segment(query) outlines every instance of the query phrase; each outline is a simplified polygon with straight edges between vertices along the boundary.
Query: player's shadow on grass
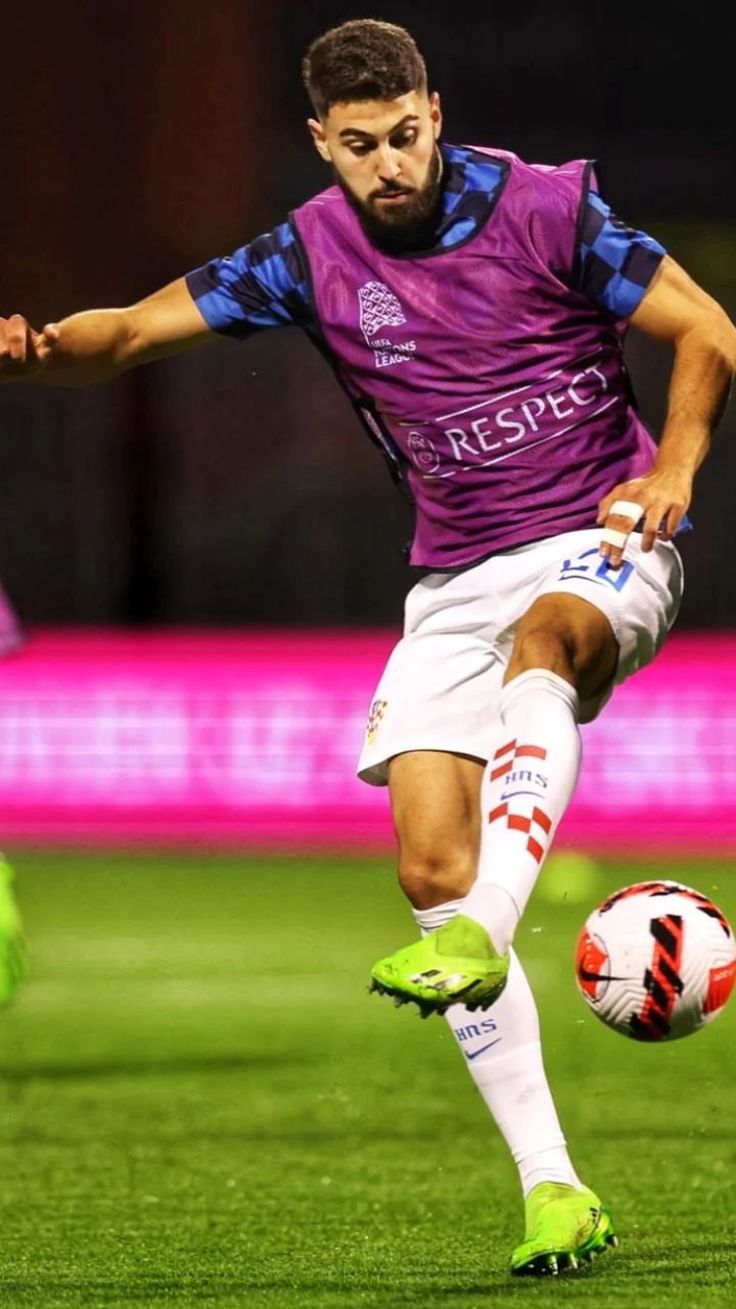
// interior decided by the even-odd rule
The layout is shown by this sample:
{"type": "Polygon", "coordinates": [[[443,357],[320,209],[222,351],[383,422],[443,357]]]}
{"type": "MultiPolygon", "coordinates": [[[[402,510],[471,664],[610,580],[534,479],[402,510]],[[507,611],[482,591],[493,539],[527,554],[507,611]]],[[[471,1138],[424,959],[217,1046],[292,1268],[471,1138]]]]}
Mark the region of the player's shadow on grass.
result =
{"type": "Polygon", "coordinates": [[[254,1069],[286,1067],[311,1062],[307,1057],[296,1057],[292,1054],[260,1052],[249,1052],[124,1059],[76,1060],[72,1062],[22,1063],[0,1067],[0,1083],[18,1084],[34,1080],[64,1081],[114,1078],[120,1076],[143,1077],[169,1073],[250,1071],[254,1069]]]}

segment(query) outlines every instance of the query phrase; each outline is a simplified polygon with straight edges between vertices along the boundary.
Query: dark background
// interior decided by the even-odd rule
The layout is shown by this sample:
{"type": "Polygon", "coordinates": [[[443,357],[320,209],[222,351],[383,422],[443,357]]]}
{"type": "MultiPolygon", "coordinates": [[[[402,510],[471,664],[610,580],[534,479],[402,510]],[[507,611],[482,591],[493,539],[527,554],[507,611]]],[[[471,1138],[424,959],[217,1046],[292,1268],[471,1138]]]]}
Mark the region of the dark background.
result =
{"type": "MultiPolygon", "coordinates": [[[[3,108],[0,313],[23,312],[36,327],[79,309],[130,302],[279,222],[287,210],[330,181],[308,141],[299,65],[305,46],[324,29],[349,17],[375,16],[410,26],[428,61],[431,86],[444,97],[446,139],[505,147],[534,162],[589,156],[598,160],[604,195],[623,217],[651,231],[733,315],[735,306],[732,57],[712,6],[668,2],[639,5],[386,3],[374,10],[353,3],[257,4],[248,0],[87,0],[19,5],[5,2],[0,33],[3,108]]],[[[321,358],[295,328],[239,345],[230,342],[136,370],[115,382],[80,391],[20,385],[0,390],[0,574],[27,623],[398,623],[403,593],[412,579],[400,556],[410,518],[321,358]]],[[[733,622],[736,582],[732,505],[736,463],[733,405],[695,487],[695,531],[683,540],[688,587],[679,626],[727,626],[733,622]]],[[[657,432],[664,410],[670,352],[631,333],[626,349],[642,410],[657,432]]]]}

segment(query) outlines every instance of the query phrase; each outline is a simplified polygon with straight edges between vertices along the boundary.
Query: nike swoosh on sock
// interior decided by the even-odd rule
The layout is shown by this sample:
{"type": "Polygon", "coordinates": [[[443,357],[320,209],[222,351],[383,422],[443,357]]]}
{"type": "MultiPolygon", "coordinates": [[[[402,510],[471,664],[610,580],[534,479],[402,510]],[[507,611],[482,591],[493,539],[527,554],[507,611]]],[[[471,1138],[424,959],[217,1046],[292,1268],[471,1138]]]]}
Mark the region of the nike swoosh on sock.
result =
{"type": "Polygon", "coordinates": [[[503,1038],[499,1037],[475,1051],[471,1052],[464,1051],[466,1059],[470,1062],[477,1058],[477,1057],[496,1044],[500,1042],[503,1038]]]}

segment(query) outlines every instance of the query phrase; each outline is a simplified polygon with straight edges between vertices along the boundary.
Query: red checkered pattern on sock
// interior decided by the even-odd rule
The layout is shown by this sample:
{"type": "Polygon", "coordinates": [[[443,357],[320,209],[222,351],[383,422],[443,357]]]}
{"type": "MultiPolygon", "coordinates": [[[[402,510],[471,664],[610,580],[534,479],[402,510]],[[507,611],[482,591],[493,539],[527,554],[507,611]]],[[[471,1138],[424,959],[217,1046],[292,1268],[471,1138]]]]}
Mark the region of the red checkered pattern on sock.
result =
{"type": "Polygon", "coordinates": [[[547,756],[546,750],[541,747],[530,744],[518,744],[515,738],[500,748],[494,753],[492,762],[500,761],[496,767],[492,769],[489,780],[493,781],[511,772],[516,761],[521,758],[533,758],[544,760],[547,756]]]}
{"type": "Polygon", "coordinates": [[[505,817],[507,829],[520,831],[528,836],[526,849],[539,864],[544,856],[546,841],[552,826],[549,816],[538,806],[534,806],[531,817],[520,814],[509,813],[508,802],[504,802],[489,813],[488,822],[492,823],[505,817]],[[535,829],[540,829],[533,835],[535,829]]]}

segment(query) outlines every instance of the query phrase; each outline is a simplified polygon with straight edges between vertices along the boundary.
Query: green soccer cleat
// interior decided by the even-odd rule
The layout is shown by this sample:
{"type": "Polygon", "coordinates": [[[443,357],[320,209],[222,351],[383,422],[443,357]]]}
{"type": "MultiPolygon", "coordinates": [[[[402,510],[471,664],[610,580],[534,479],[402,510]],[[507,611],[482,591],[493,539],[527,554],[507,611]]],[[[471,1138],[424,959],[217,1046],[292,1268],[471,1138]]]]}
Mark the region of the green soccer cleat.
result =
{"type": "Polygon", "coordinates": [[[0,855],[0,1007],[9,1004],[24,980],[27,973],[25,945],[20,914],[13,890],[14,875],[9,863],[0,855]]]}
{"type": "Polygon", "coordinates": [[[551,1182],[536,1185],[525,1199],[526,1229],[524,1241],[513,1251],[510,1267],[512,1275],[550,1276],[577,1271],[584,1264],[590,1264],[598,1254],[618,1245],[612,1218],[593,1191],[551,1182]]]}
{"type": "Polygon", "coordinates": [[[445,925],[374,965],[370,990],[393,996],[397,1004],[415,1002],[425,1018],[434,1012],[442,1014],[453,1004],[461,1003],[471,1010],[488,1008],[498,997],[505,986],[509,964],[509,956],[499,954],[495,949],[486,930],[474,920],[459,914],[445,925]]]}

